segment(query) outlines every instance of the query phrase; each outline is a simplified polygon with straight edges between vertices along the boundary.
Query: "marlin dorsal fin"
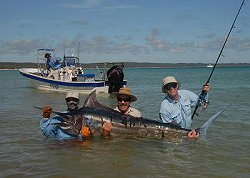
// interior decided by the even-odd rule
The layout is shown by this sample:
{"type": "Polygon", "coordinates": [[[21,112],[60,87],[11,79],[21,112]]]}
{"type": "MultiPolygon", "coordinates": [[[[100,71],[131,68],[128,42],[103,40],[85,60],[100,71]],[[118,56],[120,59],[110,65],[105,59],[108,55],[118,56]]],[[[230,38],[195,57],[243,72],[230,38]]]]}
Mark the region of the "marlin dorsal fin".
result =
{"type": "Polygon", "coordinates": [[[96,90],[95,90],[91,92],[85,101],[83,106],[86,107],[92,107],[96,106],[98,102],[96,98],[96,90]]]}

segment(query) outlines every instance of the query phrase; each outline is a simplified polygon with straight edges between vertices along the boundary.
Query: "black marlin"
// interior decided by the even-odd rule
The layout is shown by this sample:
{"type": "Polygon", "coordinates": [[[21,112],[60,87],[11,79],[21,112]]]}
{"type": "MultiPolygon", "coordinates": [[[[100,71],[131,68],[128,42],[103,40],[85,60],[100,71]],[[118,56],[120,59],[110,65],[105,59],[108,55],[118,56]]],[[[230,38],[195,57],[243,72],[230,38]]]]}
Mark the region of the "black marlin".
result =
{"type": "MultiPolygon", "coordinates": [[[[103,123],[108,121],[112,123],[112,127],[111,136],[122,136],[129,137],[127,136],[138,137],[151,137],[173,139],[178,139],[187,136],[187,133],[191,131],[191,129],[185,129],[173,124],[165,123],[158,121],[140,117],[134,117],[129,115],[125,115],[113,109],[103,105],[97,101],[95,91],[93,91],[88,97],[85,101],[84,106],[78,109],[78,111],[73,115],[68,113],[54,112],[55,113],[62,117],[65,122],[57,125],[71,134],[75,135],[79,135],[81,131],[82,124],[89,124],[93,128],[99,133],[101,133],[103,123]]],[[[205,135],[208,128],[217,117],[224,111],[229,107],[225,106],[218,112],[211,117],[200,127],[195,130],[201,135],[205,135]]]]}

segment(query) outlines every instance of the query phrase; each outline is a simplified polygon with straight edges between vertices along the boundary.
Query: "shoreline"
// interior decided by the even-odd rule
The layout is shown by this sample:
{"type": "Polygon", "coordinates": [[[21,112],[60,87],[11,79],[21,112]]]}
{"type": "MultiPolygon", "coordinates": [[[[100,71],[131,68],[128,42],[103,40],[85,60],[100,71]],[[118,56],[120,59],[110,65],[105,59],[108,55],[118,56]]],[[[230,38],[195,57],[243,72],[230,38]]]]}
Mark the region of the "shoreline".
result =
{"type": "Polygon", "coordinates": [[[0,68],[0,71],[9,70],[20,70],[16,68],[15,69],[11,68],[0,68]]]}
{"type": "MultiPolygon", "coordinates": [[[[205,63],[151,63],[127,62],[122,63],[124,64],[125,68],[170,68],[208,68],[207,65],[209,64],[205,63]]],[[[37,68],[37,64],[35,63],[20,63],[4,62],[0,62],[0,70],[18,70],[21,68],[37,68]]],[[[250,63],[220,63],[215,67],[250,67],[250,63]]],[[[96,69],[96,65],[101,63],[88,63],[82,64],[82,63],[79,65],[84,67],[82,68],[89,69],[96,69]]],[[[115,61],[114,64],[116,63],[115,61]]]]}

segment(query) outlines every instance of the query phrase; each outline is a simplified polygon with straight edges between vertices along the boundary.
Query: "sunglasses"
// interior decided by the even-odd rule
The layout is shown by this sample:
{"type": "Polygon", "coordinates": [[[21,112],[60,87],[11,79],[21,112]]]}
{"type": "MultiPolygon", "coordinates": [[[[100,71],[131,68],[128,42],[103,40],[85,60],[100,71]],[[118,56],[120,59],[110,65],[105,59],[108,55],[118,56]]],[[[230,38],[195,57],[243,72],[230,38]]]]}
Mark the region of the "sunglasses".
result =
{"type": "Polygon", "coordinates": [[[121,96],[116,99],[120,102],[124,101],[125,102],[130,102],[131,100],[131,98],[127,96],[121,96]]]}
{"type": "Polygon", "coordinates": [[[66,102],[74,101],[77,102],[80,100],[76,98],[71,97],[73,98],[70,97],[68,98],[66,98],[66,102]]]}
{"type": "Polygon", "coordinates": [[[172,83],[168,83],[165,87],[168,91],[169,90],[172,88],[176,89],[175,88],[177,87],[177,83],[173,82],[172,83]]]}

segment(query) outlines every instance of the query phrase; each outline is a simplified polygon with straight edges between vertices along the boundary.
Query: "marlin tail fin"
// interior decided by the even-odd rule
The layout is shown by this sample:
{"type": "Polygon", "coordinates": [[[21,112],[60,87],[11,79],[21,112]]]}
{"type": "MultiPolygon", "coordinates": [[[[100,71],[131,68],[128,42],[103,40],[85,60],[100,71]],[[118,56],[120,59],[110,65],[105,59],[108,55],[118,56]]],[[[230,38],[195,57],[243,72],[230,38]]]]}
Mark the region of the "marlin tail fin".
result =
{"type": "Polygon", "coordinates": [[[227,109],[228,109],[229,105],[225,106],[218,112],[211,117],[200,127],[196,129],[196,132],[199,132],[200,135],[205,136],[206,136],[206,133],[209,126],[212,125],[213,121],[215,121],[220,114],[227,109]]]}

